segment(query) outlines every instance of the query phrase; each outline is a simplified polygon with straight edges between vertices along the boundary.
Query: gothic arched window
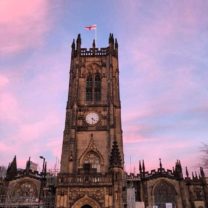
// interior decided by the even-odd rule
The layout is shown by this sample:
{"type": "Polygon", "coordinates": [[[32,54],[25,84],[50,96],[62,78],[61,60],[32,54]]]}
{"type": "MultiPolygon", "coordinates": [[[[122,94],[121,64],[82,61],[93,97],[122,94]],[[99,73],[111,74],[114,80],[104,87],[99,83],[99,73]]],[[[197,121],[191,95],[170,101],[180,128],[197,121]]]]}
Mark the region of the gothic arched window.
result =
{"type": "Polygon", "coordinates": [[[99,156],[95,153],[91,151],[85,156],[84,160],[84,164],[82,165],[86,165],[86,164],[90,165],[90,168],[93,168],[97,170],[97,172],[100,172],[100,160],[99,156]]]}
{"type": "Polygon", "coordinates": [[[32,202],[37,200],[38,198],[38,194],[37,187],[32,182],[26,181],[25,182],[18,184],[17,185],[14,189],[14,191],[12,193],[11,198],[13,202],[28,202],[28,201],[32,202]]]}
{"type": "Polygon", "coordinates": [[[164,208],[166,207],[166,203],[171,203],[173,208],[177,207],[176,206],[176,192],[173,186],[172,185],[165,182],[161,182],[155,187],[154,192],[155,205],[159,208],[164,208]]]}
{"type": "Polygon", "coordinates": [[[88,101],[92,101],[93,97],[93,82],[92,75],[88,75],[86,82],[86,100],[88,101]]]}
{"type": "Polygon", "coordinates": [[[98,72],[95,76],[95,80],[94,93],[95,101],[100,101],[101,99],[101,80],[100,75],[98,72]]]}

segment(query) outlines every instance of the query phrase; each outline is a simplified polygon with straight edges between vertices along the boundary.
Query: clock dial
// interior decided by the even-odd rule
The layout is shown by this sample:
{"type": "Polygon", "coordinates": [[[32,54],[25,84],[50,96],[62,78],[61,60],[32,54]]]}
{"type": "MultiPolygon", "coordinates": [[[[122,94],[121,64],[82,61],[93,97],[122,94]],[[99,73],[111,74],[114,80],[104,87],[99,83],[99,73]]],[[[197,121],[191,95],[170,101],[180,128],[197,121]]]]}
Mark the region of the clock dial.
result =
{"type": "Polygon", "coordinates": [[[86,122],[91,125],[96,125],[94,124],[98,123],[99,119],[99,115],[98,114],[94,112],[91,112],[87,114],[86,117],[86,122]]]}

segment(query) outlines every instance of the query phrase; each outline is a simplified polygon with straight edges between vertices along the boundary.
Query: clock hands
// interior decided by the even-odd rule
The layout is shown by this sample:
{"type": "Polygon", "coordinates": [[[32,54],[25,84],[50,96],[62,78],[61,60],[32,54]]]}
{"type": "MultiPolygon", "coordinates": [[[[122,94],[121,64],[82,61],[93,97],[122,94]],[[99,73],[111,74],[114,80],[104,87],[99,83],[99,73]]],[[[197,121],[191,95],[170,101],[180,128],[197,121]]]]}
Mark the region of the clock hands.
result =
{"type": "Polygon", "coordinates": [[[92,117],[91,116],[92,124],[96,121],[93,117],[92,117]]]}
{"type": "Polygon", "coordinates": [[[99,117],[97,113],[93,112],[89,113],[86,115],[86,121],[88,124],[93,125],[97,123],[99,121],[99,117]]]}

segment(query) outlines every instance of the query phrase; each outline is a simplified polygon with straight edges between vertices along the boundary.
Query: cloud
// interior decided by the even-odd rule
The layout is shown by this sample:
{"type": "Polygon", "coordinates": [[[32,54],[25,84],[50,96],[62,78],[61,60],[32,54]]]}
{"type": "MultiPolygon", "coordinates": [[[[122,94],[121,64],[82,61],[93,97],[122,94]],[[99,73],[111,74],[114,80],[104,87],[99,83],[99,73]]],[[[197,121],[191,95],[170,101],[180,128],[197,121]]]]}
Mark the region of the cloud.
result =
{"type": "MultiPolygon", "coordinates": [[[[0,134],[2,139],[0,143],[0,147],[1,155],[4,159],[0,160],[5,164],[9,162],[14,155],[17,155],[20,167],[23,167],[28,157],[37,158],[43,154],[51,164],[55,157],[59,156],[58,153],[60,152],[61,146],[59,141],[63,141],[61,135],[58,141],[57,139],[59,134],[59,129],[63,128],[60,120],[60,116],[55,114],[54,112],[45,112],[40,121],[34,121],[29,123],[24,120],[20,117],[19,124],[15,123],[15,127],[11,127],[11,131],[4,135],[0,134]],[[58,142],[59,146],[55,146],[54,142],[58,142]],[[50,153],[50,157],[46,157],[48,153],[50,153]],[[54,138],[57,141],[53,141],[54,138]]],[[[27,112],[29,118],[30,116],[30,112],[27,112]]]]}
{"type": "Polygon", "coordinates": [[[15,97],[12,93],[8,92],[4,92],[6,93],[0,93],[0,121],[13,120],[17,120],[18,118],[19,109],[18,108],[18,103],[15,97]]]}
{"type": "Polygon", "coordinates": [[[60,157],[60,153],[62,140],[62,134],[64,126],[65,104],[66,106],[68,78],[66,75],[68,70],[66,65],[64,66],[68,57],[68,54],[64,53],[57,48],[55,52],[52,52],[44,56],[44,57],[40,54],[32,59],[27,59],[23,64],[9,67],[5,67],[2,73],[0,73],[0,127],[1,131],[0,142],[0,149],[1,153],[0,157],[1,165],[7,165],[12,159],[14,155],[17,155],[18,165],[20,167],[24,167],[29,155],[35,163],[39,161],[39,155],[42,155],[46,157],[50,168],[54,163],[56,157],[60,157]],[[57,144],[54,143],[53,139],[56,139],[57,144]]]}
{"type": "Polygon", "coordinates": [[[196,168],[195,165],[197,164],[192,161],[196,161],[199,157],[199,153],[197,151],[197,145],[192,141],[187,142],[184,138],[179,138],[172,136],[166,136],[164,137],[161,136],[157,137],[152,137],[148,140],[137,141],[124,145],[125,151],[125,165],[128,171],[130,171],[130,157],[131,159],[131,171],[135,165],[137,171],[138,173],[138,166],[139,160],[145,160],[146,170],[150,171],[150,170],[159,168],[159,158],[162,158],[163,167],[170,169],[174,166],[177,159],[181,160],[183,166],[188,166],[192,170],[196,168]],[[189,155],[189,157],[186,156],[189,155]]]}
{"type": "Polygon", "coordinates": [[[47,112],[47,113],[41,120],[30,123],[23,123],[19,128],[19,132],[17,132],[16,137],[20,142],[20,139],[22,143],[30,143],[33,141],[39,142],[37,141],[41,141],[45,134],[46,135],[59,124],[59,117],[56,115],[54,115],[54,112],[52,113],[47,112]]]}
{"type": "Polygon", "coordinates": [[[51,28],[51,21],[52,17],[49,17],[50,5],[50,1],[46,0],[47,1],[37,0],[33,1],[21,0],[17,1],[11,0],[2,0],[0,3],[0,37],[1,35],[0,43],[1,47],[0,48],[0,55],[4,55],[15,54],[20,52],[24,50],[39,46],[42,42],[44,38],[45,33],[51,28]]]}
{"type": "Polygon", "coordinates": [[[4,87],[9,83],[9,79],[5,76],[0,74],[0,90],[4,87]]]}
{"type": "MultiPolygon", "coordinates": [[[[144,0],[135,1],[131,0],[127,7],[124,0],[112,10],[113,18],[109,15],[109,27],[113,28],[118,35],[119,41],[120,66],[122,102],[122,114],[126,159],[132,153],[132,162],[138,163],[138,159],[145,159],[151,167],[155,168],[154,163],[158,164],[158,158],[162,157],[164,164],[173,165],[178,157],[184,160],[190,157],[191,161],[195,161],[194,156],[197,150],[191,147],[196,145],[202,131],[207,135],[206,124],[202,125],[202,120],[207,114],[207,64],[206,60],[207,54],[206,46],[207,34],[203,32],[207,25],[207,7],[199,2],[190,0],[188,4],[184,1],[166,2],[160,5],[154,1],[150,3],[144,0]],[[188,141],[195,140],[194,144],[188,141]],[[192,152],[186,152],[187,148],[192,152]]],[[[62,14],[71,16],[65,16],[49,38],[48,33],[53,27],[53,18],[58,16],[51,9],[52,2],[38,0],[31,2],[22,0],[18,1],[2,0],[0,4],[0,29],[1,43],[0,55],[12,55],[53,42],[44,52],[39,51],[28,58],[26,55],[17,61],[9,64],[9,70],[5,69],[5,75],[0,75],[0,118],[4,126],[0,147],[2,151],[1,160],[6,164],[16,153],[21,165],[25,165],[25,161],[30,155],[37,159],[39,154],[44,154],[49,158],[50,165],[56,156],[60,154],[64,121],[64,112],[67,95],[67,89],[68,82],[66,66],[68,59],[68,51],[60,49],[56,46],[66,47],[66,42],[72,34],[80,30],[78,20],[83,19],[84,11],[78,10],[81,14],[78,19],[73,17],[75,13],[67,7],[63,9],[62,14]]],[[[103,42],[101,32],[101,28],[98,41],[103,42]]],[[[105,28],[105,24],[102,19],[103,28],[105,28]]]]}
{"type": "Polygon", "coordinates": [[[19,113],[19,106],[17,101],[16,96],[10,89],[11,84],[10,79],[8,76],[1,74],[0,75],[0,122],[5,123],[8,121],[17,121],[19,113]]]}

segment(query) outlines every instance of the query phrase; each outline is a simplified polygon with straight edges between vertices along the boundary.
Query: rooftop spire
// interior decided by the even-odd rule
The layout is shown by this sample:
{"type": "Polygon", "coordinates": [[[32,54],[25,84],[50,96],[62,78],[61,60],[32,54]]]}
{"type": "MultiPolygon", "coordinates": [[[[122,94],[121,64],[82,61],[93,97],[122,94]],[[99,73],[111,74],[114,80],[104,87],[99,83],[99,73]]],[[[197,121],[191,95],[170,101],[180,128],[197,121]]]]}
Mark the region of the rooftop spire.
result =
{"type": "Polygon", "coordinates": [[[176,161],[175,170],[175,176],[179,178],[180,179],[184,178],[183,177],[182,168],[180,160],[178,160],[176,161]]]}
{"type": "Polygon", "coordinates": [[[15,155],[12,161],[9,165],[6,173],[6,179],[10,180],[11,179],[15,177],[17,173],[17,168],[16,155],[15,155]]]}
{"type": "Polygon", "coordinates": [[[186,169],[186,177],[189,178],[189,174],[187,166],[186,169]]]}
{"type": "Polygon", "coordinates": [[[94,40],[93,38],[93,42],[92,47],[95,48],[96,48],[95,38],[94,40]]]}
{"type": "Polygon", "coordinates": [[[78,34],[76,44],[77,42],[77,49],[80,49],[81,47],[81,36],[82,35],[78,34]]]}
{"type": "Polygon", "coordinates": [[[30,156],[28,160],[26,163],[26,173],[29,173],[31,166],[30,168],[31,165],[30,156]]]}
{"type": "Polygon", "coordinates": [[[202,167],[200,167],[200,174],[203,179],[205,176],[205,175],[204,171],[202,167]]]}
{"type": "Polygon", "coordinates": [[[140,174],[142,171],[141,160],[140,162],[139,160],[139,168],[140,174]]]}
{"type": "Polygon", "coordinates": [[[195,173],[195,178],[198,179],[198,176],[196,170],[195,173]]]}
{"type": "Polygon", "coordinates": [[[160,169],[162,169],[162,165],[161,158],[159,158],[159,163],[160,169]]]}
{"type": "Polygon", "coordinates": [[[114,38],[112,33],[110,33],[109,38],[109,46],[112,48],[114,48],[114,38]]]}
{"type": "Polygon", "coordinates": [[[115,49],[118,49],[118,43],[116,37],[115,40],[115,49]]]}
{"type": "Polygon", "coordinates": [[[74,38],[71,46],[74,51],[75,48],[75,40],[74,38]]]}
{"type": "Polygon", "coordinates": [[[112,149],[110,157],[110,167],[122,167],[122,162],[120,152],[118,146],[117,141],[114,140],[112,147],[112,149]]]}
{"type": "Polygon", "coordinates": [[[145,174],[145,164],[143,159],[142,164],[142,169],[145,174]]]}

